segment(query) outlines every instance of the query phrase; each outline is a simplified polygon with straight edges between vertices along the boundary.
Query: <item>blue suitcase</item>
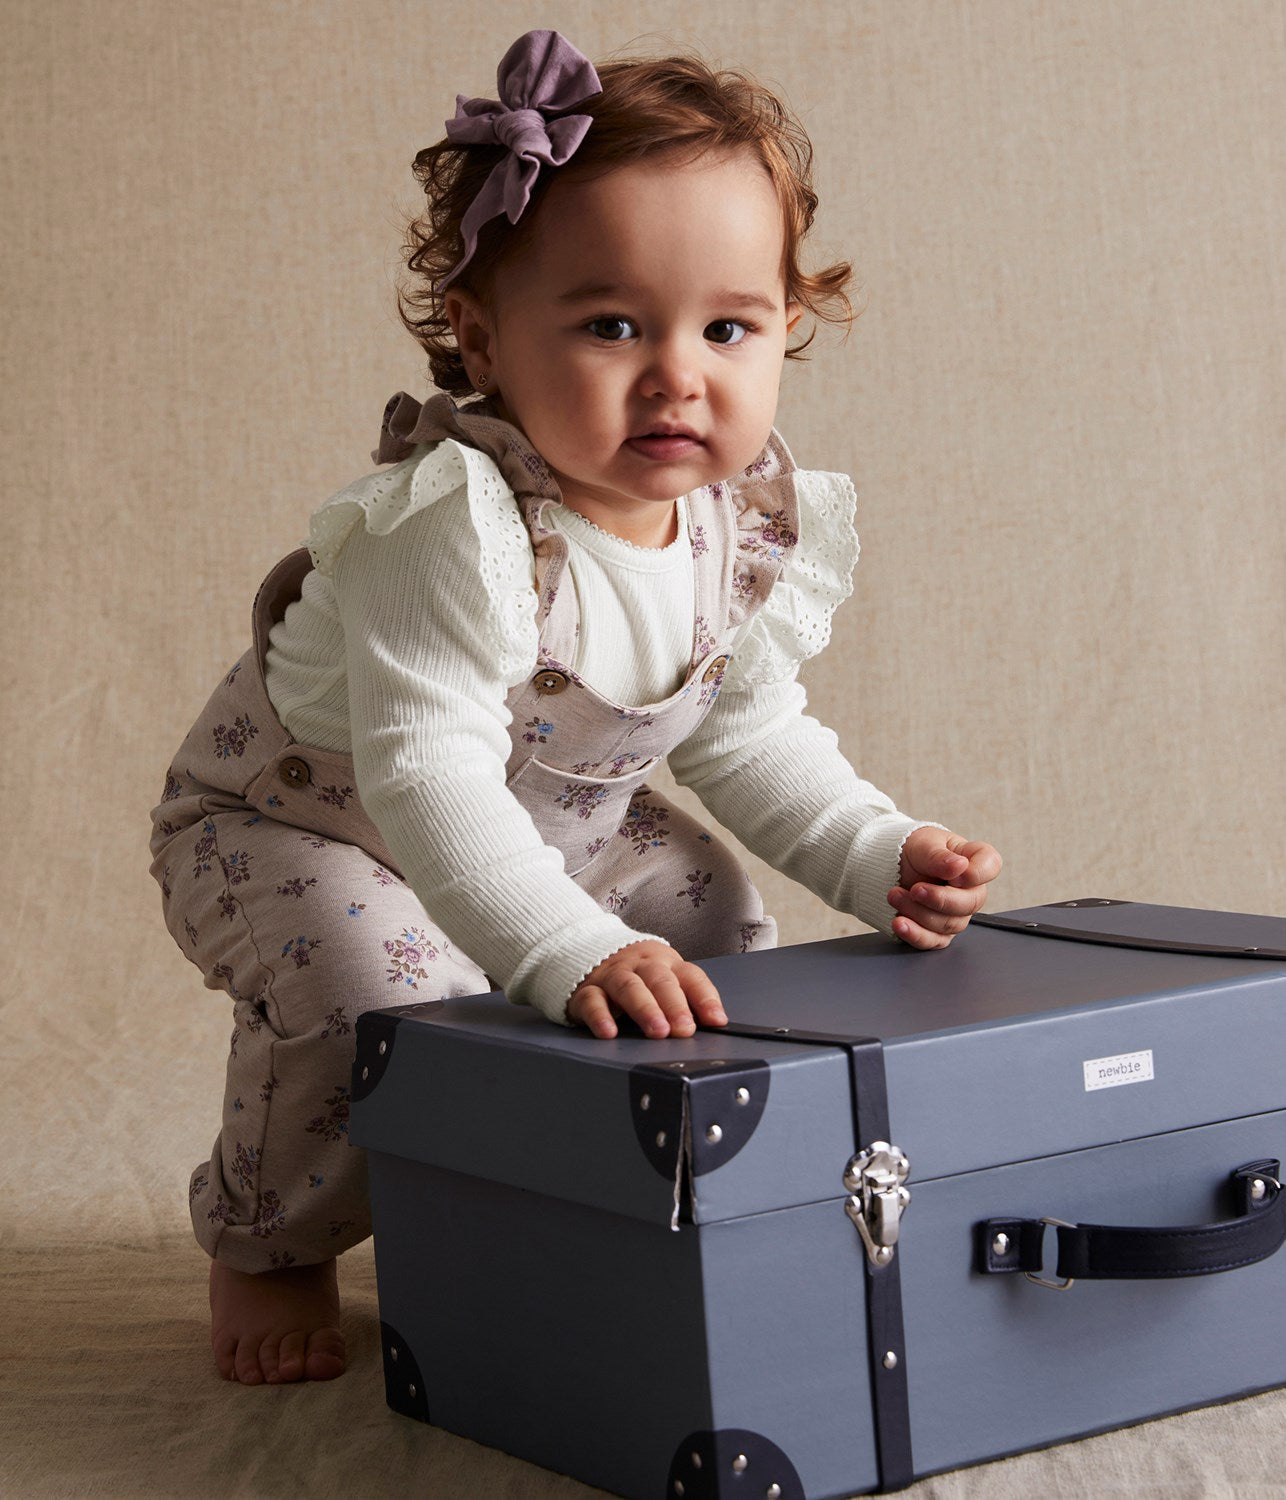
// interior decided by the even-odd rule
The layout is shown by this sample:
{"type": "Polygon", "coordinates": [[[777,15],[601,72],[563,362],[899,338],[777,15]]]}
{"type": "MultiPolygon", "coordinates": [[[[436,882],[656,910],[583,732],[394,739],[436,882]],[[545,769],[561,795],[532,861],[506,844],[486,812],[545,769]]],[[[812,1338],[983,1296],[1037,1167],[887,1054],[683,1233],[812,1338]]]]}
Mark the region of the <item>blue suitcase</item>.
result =
{"type": "Polygon", "coordinates": [[[725,1497],[809,1500],[896,1488],[929,1474],[1286,1383],[1286,1207],[1278,1164],[1286,1155],[1286,920],[1089,899],[981,918],[947,950],[921,954],[874,934],[707,962],[733,1024],[686,1040],[592,1040],[493,995],[374,1011],[358,1021],[350,1138],[369,1152],[387,1397],[392,1408],[635,1500],[725,1497]]]}

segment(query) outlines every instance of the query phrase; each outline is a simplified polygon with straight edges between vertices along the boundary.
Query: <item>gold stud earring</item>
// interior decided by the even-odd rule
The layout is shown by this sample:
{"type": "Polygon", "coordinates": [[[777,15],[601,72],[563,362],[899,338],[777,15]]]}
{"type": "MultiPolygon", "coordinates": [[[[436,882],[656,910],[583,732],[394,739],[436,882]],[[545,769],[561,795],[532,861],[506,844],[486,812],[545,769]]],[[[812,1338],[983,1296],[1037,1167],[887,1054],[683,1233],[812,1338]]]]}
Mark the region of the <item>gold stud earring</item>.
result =
{"type": "Polygon", "coordinates": [[[478,376],[474,383],[479,390],[483,389],[489,384],[489,376],[485,373],[478,376]]]}

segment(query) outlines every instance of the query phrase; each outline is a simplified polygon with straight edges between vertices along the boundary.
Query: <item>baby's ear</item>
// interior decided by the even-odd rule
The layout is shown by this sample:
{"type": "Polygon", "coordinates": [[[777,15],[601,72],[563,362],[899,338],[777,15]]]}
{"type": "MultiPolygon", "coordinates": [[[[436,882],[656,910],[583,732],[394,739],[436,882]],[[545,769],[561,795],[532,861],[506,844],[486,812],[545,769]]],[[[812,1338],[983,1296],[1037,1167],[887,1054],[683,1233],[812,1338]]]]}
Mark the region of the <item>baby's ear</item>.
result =
{"type": "Polygon", "coordinates": [[[489,373],[492,359],[492,333],[490,321],[481,300],[470,291],[453,287],[444,296],[444,310],[471,379],[483,373],[489,373]]]}
{"type": "Polygon", "coordinates": [[[472,346],[480,336],[485,338],[489,330],[481,300],[473,293],[462,288],[454,287],[447,291],[443,300],[443,309],[461,348],[467,343],[472,346]]]}

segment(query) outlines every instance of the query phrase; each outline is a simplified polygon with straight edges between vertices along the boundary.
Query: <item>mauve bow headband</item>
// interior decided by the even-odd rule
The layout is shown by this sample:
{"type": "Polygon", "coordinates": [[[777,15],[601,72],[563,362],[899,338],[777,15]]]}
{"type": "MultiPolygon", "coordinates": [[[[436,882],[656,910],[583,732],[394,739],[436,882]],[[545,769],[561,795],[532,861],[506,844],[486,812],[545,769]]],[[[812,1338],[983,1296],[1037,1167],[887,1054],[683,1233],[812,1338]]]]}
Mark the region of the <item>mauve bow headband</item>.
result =
{"type": "Polygon", "coordinates": [[[515,224],[528,204],[542,165],[562,166],[579,147],[591,123],[591,116],[565,113],[601,92],[600,80],[591,62],[556,31],[531,30],[511,46],[499,64],[497,78],[500,101],[457,96],[456,118],[445,122],[448,139],[456,145],[503,145],[510,153],[494,168],[464,216],[461,227],[465,255],[437,285],[441,292],[463,271],[474,254],[481,225],[503,212],[515,224]]]}

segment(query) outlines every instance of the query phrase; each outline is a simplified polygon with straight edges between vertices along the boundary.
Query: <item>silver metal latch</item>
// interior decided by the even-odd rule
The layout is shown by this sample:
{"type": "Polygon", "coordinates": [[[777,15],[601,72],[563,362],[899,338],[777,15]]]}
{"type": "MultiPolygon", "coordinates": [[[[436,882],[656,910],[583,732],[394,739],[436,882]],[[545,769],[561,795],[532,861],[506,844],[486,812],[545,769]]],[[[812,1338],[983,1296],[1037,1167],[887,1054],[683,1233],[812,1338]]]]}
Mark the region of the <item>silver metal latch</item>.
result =
{"type": "Polygon", "coordinates": [[[892,1260],[899,1233],[900,1219],[910,1200],[910,1191],[905,1185],[909,1172],[909,1161],[899,1148],[884,1141],[874,1141],[867,1149],[852,1158],[844,1173],[843,1182],[850,1195],[845,1202],[845,1211],[859,1232],[870,1260],[875,1266],[885,1266],[892,1260]]]}

